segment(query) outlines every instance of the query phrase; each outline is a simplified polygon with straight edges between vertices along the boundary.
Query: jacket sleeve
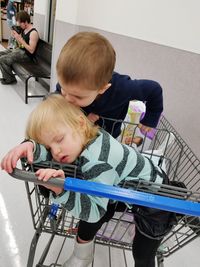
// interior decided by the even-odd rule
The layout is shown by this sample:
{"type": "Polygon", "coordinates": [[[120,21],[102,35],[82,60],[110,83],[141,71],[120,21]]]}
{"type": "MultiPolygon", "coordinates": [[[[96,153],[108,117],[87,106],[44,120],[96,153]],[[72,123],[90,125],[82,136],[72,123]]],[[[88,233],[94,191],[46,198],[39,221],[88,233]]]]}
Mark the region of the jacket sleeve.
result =
{"type": "Polygon", "coordinates": [[[125,75],[121,75],[116,73],[114,76],[116,76],[113,81],[114,81],[115,85],[118,89],[116,92],[116,94],[118,90],[122,91],[124,96],[122,97],[126,97],[126,101],[137,100],[145,102],[146,106],[146,112],[144,117],[141,121],[141,123],[145,125],[153,128],[157,126],[160,116],[163,110],[163,98],[162,89],[159,83],[151,80],[137,79],[132,80],[129,76],[125,75]]]}
{"type": "Polygon", "coordinates": [[[39,163],[39,162],[51,160],[52,158],[50,151],[49,151],[45,148],[46,147],[42,145],[37,143],[33,140],[28,140],[30,141],[34,144],[33,157],[33,163],[39,163]]]}
{"type": "MultiPolygon", "coordinates": [[[[57,196],[50,191],[50,198],[53,203],[60,204],[62,205],[75,217],[88,222],[95,222],[99,221],[102,216],[106,213],[107,207],[109,200],[108,198],[105,198],[93,196],[76,192],[66,191],[57,196]]],[[[93,181],[94,182],[112,185],[114,184],[115,180],[118,176],[117,172],[107,163],[99,161],[91,163],[91,161],[86,160],[86,164],[84,164],[81,168],[82,173],[84,177],[84,179],[93,181]]],[[[34,164],[43,161],[50,160],[51,156],[50,152],[42,145],[37,143],[32,140],[34,147],[34,164]]]]}
{"type": "Polygon", "coordinates": [[[149,80],[134,80],[135,86],[136,90],[132,90],[133,95],[131,100],[139,100],[145,102],[146,108],[146,112],[144,117],[141,121],[141,123],[147,126],[154,128],[156,127],[159,121],[160,116],[163,110],[163,100],[162,89],[159,83],[149,80]]]}
{"type": "MultiPolygon", "coordinates": [[[[88,222],[93,223],[99,221],[103,216],[106,212],[109,199],[101,197],[93,196],[77,192],[73,192],[65,191],[62,195],[55,198],[50,198],[54,203],[61,204],[75,217],[88,222]]],[[[82,170],[83,176],[84,174],[84,179],[89,180],[93,182],[101,183],[111,185],[113,185],[117,175],[116,171],[108,164],[99,162],[95,162],[95,167],[88,162],[87,164],[83,166],[82,170]],[[95,177],[93,176],[96,172],[95,177]]]]}
{"type": "Polygon", "coordinates": [[[142,80],[138,82],[141,83],[141,87],[144,94],[144,101],[146,105],[146,112],[144,117],[141,121],[141,123],[147,126],[155,128],[158,124],[160,116],[163,111],[163,98],[162,89],[159,83],[158,83],[154,81],[146,80],[142,80]]]}

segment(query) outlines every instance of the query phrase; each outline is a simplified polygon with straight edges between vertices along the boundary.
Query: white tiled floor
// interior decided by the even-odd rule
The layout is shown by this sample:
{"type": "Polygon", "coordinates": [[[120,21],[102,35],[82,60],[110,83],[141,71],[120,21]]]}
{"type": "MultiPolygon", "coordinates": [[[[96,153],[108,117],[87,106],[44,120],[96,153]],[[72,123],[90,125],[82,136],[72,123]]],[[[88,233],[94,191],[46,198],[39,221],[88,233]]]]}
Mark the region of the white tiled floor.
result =
{"type": "MultiPolygon", "coordinates": [[[[25,267],[30,244],[34,232],[32,224],[27,198],[25,191],[24,183],[16,180],[8,175],[4,172],[0,170],[0,267],[25,267]]],[[[20,80],[16,85],[12,86],[0,84],[0,123],[1,127],[0,134],[0,159],[2,159],[3,155],[11,148],[20,142],[23,138],[24,134],[25,122],[30,112],[40,100],[38,99],[31,99],[28,105],[25,105],[23,99],[19,93],[19,92],[23,93],[24,85],[20,80]]],[[[165,260],[164,265],[166,267],[200,267],[200,262],[198,254],[200,247],[200,239],[197,239],[193,242],[181,249],[176,253],[165,260]]],[[[110,267],[109,263],[108,250],[106,247],[96,246],[95,261],[95,267],[110,267]]],[[[125,267],[124,263],[122,263],[123,254],[121,250],[117,249],[112,249],[111,257],[112,267],[125,267]]],[[[61,237],[56,237],[54,246],[51,252],[48,260],[48,264],[55,262],[56,252],[61,241],[61,237]]],[[[72,240],[69,240],[64,249],[65,253],[62,253],[60,259],[62,263],[68,256],[72,250],[72,240]]],[[[36,260],[38,260],[38,255],[43,249],[43,245],[46,237],[43,233],[36,255],[36,260]]],[[[134,266],[131,253],[126,253],[128,263],[128,267],[134,266]]]]}

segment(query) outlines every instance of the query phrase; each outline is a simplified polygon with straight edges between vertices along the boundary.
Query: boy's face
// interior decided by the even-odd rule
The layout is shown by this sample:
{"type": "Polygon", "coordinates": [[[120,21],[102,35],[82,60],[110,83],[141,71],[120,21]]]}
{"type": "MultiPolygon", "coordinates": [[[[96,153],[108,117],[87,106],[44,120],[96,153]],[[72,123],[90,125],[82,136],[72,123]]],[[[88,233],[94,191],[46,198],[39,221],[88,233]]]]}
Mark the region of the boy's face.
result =
{"type": "Polygon", "coordinates": [[[17,25],[21,27],[21,29],[25,30],[28,24],[29,23],[25,22],[17,21],[17,25]]]}
{"type": "Polygon", "coordinates": [[[104,93],[111,85],[112,84],[107,84],[103,89],[97,90],[91,90],[83,88],[77,85],[72,85],[64,84],[59,82],[61,86],[61,92],[64,98],[69,102],[77,106],[81,107],[85,107],[90,105],[97,97],[98,96],[104,93]]]}

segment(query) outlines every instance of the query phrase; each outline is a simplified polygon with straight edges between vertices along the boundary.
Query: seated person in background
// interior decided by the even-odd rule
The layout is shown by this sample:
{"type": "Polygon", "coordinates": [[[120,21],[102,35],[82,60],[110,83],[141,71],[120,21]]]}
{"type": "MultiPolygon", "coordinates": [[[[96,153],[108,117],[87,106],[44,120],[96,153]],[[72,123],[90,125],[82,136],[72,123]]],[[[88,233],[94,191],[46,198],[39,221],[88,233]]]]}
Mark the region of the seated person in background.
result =
{"type": "Polygon", "coordinates": [[[22,32],[18,33],[14,30],[12,31],[13,37],[17,40],[19,47],[15,49],[12,50],[8,49],[4,51],[0,52],[0,69],[2,73],[2,78],[0,79],[2,84],[12,84],[17,82],[15,76],[12,71],[12,64],[16,62],[25,62],[32,61],[34,58],[35,53],[39,37],[37,30],[34,28],[30,22],[30,17],[27,12],[23,11],[21,11],[17,13],[16,18],[17,23],[21,28],[22,32]]]}
{"type": "MultiPolygon", "coordinates": [[[[53,159],[58,162],[70,164],[71,163],[76,163],[84,177],[83,179],[105,184],[119,186],[125,181],[138,181],[140,179],[161,184],[168,183],[168,179],[165,173],[148,158],[139,153],[136,149],[120,143],[104,130],[90,122],[79,108],[67,102],[61,95],[55,94],[51,94],[34,109],[30,116],[27,124],[26,133],[27,141],[18,145],[15,149],[15,153],[8,153],[1,162],[1,168],[8,172],[12,172],[12,168],[16,165],[17,160],[22,157],[27,157],[29,162],[38,162],[46,160],[50,153],[53,159]]],[[[86,267],[92,262],[94,250],[94,237],[103,224],[111,219],[116,209],[116,205],[108,199],[79,193],[75,193],[51,186],[46,186],[53,191],[50,196],[53,202],[63,205],[73,216],[80,219],[73,255],[64,263],[63,267],[75,267],[77,266],[86,267]]],[[[134,205],[132,207],[134,214],[136,226],[136,232],[133,243],[133,254],[136,267],[154,267],[156,251],[165,234],[169,232],[175,222],[175,214],[170,212],[134,205]]],[[[52,177],[60,177],[65,178],[65,173],[61,170],[49,169],[39,169],[36,173],[39,180],[47,181],[52,177]]]]}

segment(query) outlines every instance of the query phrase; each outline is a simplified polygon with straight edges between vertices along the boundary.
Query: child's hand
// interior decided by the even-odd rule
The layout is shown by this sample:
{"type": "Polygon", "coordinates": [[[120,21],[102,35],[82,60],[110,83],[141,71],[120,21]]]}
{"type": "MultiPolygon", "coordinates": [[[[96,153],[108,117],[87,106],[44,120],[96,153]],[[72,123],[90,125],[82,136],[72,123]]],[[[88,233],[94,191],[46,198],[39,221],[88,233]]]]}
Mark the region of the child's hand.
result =
{"type": "Polygon", "coordinates": [[[140,123],[138,126],[143,134],[146,135],[144,134],[152,130],[152,128],[148,126],[146,126],[140,123]]]}
{"type": "Polygon", "coordinates": [[[22,34],[19,34],[14,30],[12,30],[12,37],[13,37],[20,43],[24,42],[23,41],[23,39],[21,35],[22,34]]]}
{"type": "Polygon", "coordinates": [[[126,137],[124,141],[126,143],[124,144],[131,145],[135,144],[137,147],[141,145],[143,141],[143,138],[139,136],[134,136],[136,137],[126,137]]]}
{"type": "Polygon", "coordinates": [[[90,121],[94,123],[99,120],[99,115],[92,113],[90,113],[87,117],[90,121]]]}
{"type": "MultiPolygon", "coordinates": [[[[46,182],[51,178],[53,177],[54,178],[59,177],[61,178],[65,178],[65,175],[63,170],[48,169],[48,168],[46,169],[40,169],[37,171],[36,172],[36,176],[38,177],[38,181],[39,180],[46,182]]],[[[63,189],[52,185],[45,185],[45,187],[53,191],[58,195],[59,194],[63,191],[63,189]]]]}
{"type": "Polygon", "coordinates": [[[27,141],[15,147],[7,153],[4,157],[1,162],[1,166],[2,170],[4,170],[9,173],[12,173],[14,168],[16,168],[17,162],[20,158],[25,157],[26,157],[29,163],[32,163],[33,161],[33,152],[34,146],[32,142],[27,141]]]}
{"type": "Polygon", "coordinates": [[[38,180],[43,180],[41,181],[47,182],[50,178],[54,177],[53,178],[59,177],[61,178],[65,178],[65,176],[64,171],[60,169],[61,170],[58,170],[46,168],[47,169],[38,169],[40,170],[36,171],[36,175],[38,178],[38,180]]]}

